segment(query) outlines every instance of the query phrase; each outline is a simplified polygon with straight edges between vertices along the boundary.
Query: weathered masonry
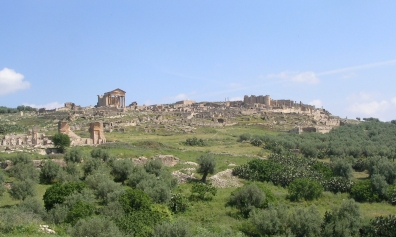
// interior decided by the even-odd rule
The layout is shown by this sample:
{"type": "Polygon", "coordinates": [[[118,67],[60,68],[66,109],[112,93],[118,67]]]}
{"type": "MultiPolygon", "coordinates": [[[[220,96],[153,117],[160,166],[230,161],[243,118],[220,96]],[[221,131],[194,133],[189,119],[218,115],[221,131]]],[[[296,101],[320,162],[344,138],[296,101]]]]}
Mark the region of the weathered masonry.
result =
{"type": "Polygon", "coordinates": [[[126,92],[118,88],[114,90],[109,92],[104,93],[104,95],[98,95],[98,98],[97,107],[103,107],[101,106],[108,107],[126,108],[126,103],[125,96],[126,92]]]}

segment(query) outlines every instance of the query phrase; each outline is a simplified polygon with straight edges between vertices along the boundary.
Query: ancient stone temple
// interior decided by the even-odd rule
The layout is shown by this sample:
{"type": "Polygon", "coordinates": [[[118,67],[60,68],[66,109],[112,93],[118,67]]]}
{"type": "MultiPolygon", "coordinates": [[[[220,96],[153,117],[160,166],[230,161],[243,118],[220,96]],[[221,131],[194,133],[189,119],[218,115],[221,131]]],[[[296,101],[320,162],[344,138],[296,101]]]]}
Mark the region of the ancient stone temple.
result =
{"type": "Polygon", "coordinates": [[[109,92],[104,93],[104,95],[98,95],[98,98],[97,107],[103,107],[101,106],[110,107],[125,108],[126,106],[125,96],[126,92],[118,88],[114,90],[109,92]]]}

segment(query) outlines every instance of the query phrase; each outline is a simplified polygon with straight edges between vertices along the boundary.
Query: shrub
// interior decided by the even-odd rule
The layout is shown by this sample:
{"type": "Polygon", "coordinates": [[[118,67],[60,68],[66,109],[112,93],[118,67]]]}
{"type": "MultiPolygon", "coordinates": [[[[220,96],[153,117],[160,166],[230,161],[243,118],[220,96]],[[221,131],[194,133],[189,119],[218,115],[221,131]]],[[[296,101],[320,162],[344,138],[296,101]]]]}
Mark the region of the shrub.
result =
{"type": "Polygon", "coordinates": [[[210,184],[200,183],[194,183],[191,189],[191,194],[190,198],[193,200],[212,200],[213,196],[215,196],[217,192],[217,189],[211,185],[210,184]]]}
{"type": "Polygon", "coordinates": [[[115,182],[114,181],[109,179],[110,178],[108,175],[101,173],[98,172],[91,175],[86,178],[86,182],[91,188],[95,190],[96,197],[103,201],[104,203],[108,203],[112,198],[111,196],[121,192],[122,188],[120,184],[115,182]]]}
{"type": "Polygon", "coordinates": [[[128,178],[128,177],[134,170],[135,165],[134,164],[132,160],[126,159],[122,159],[124,160],[115,160],[112,165],[111,175],[112,174],[115,178],[113,179],[117,182],[121,182],[124,183],[128,178]]]}
{"type": "Polygon", "coordinates": [[[9,189],[10,196],[16,199],[20,200],[24,200],[28,197],[30,196],[34,196],[36,193],[35,186],[35,182],[31,180],[27,179],[28,180],[17,181],[13,182],[13,183],[10,190],[9,189]]]}
{"type": "Polygon", "coordinates": [[[95,207],[93,204],[82,202],[84,201],[78,201],[72,206],[68,212],[66,217],[65,222],[70,223],[74,225],[79,219],[82,219],[90,216],[94,213],[95,209],[95,207]]]}
{"type": "Polygon", "coordinates": [[[55,147],[59,149],[59,151],[63,153],[67,147],[69,147],[71,143],[70,137],[67,135],[62,133],[58,133],[53,136],[52,141],[55,147]]]}
{"type": "Polygon", "coordinates": [[[108,153],[109,152],[100,148],[94,148],[91,152],[91,157],[94,158],[99,159],[105,162],[107,162],[110,158],[110,154],[108,153]]]}
{"type": "Polygon", "coordinates": [[[141,181],[137,184],[136,188],[142,190],[150,196],[154,202],[158,203],[162,203],[167,204],[171,197],[171,191],[169,186],[162,180],[160,180],[152,176],[151,177],[150,179],[145,179],[141,181]]]}
{"type": "Polygon", "coordinates": [[[8,171],[9,175],[12,177],[14,177],[20,180],[29,180],[38,181],[39,179],[39,172],[34,165],[31,159],[30,161],[26,162],[19,162],[12,166],[11,167],[8,171]]]}
{"type": "Polygon", "coordinates": [[[359,181],[355,183],[351,190],[350,195],[352,198],[359,202],[367,202],[365,201],[372,202],[379,201],[380,199],[377,193],[375,193],[372,187],[371,181],[369,180],[362,180],[364,181],[359,181]]]}
{"type": "Polygon", "coordinates": [[[396,215],[390,215],[388,216],[378,216],[374,219],[370,221],[370,225],[372,229],[373,236],[390,237],[394,236],[396,232],[396,215]]]}
{"type": "Polygon", "coordinates": [[[396,164],[395,164],[388,160],[388,158],[384,157],[370,157],[368,161],[367,168],[369,172],[370,175],[376,174],[380,174],[384,176],[388,184],[393,184],[393,183],[396,178],[396,164]]]}
{"type": "Polygon", "coordinates": [[[189,203],[187,199],[183,194],[177,193],[176,194],[172,194],[168,205],[170,209],[173,213],[178,213],[183,212],[187,210],[189,206],[189,203]]]}
{"type": "Polygon", "coordinates": [[[29,213],[33,213],[38,215],[39,216],[44,216],[45,212],[44,206],[43,206],[42,202],[35,198],[29,197],[27,198],[19,204],[18,205],[18,209],[23,212],[29,213]]]}
{"type": "Polygon", "coordinates": [[[185,142],[183,142],[184,145],[195,146],[206,146],[206,144],[203,139],[199,139],[195,137],[191,138],[187,138],[185,142]]]}
{"type": "Polygon", "coordinates": [[[37,228],[42,221],[40,217],[32,212],[26,212],[17,208],[13,207],[11,208],[4,208],[0,209],[0,233],[5,234],[12,233],[12,237],[13,236],[18,233],[23,234],[20,236],[25,236],[29,234],[33,234],[37,233],[37,228]]]}
{"type": "Polygon", "coordinates": [[[206,179],[208,174],[213,174],[215,171],[216,163],[215,159],[213,155],[209,153],[206,153],[197,158],[197,163],[199,164],[199,168],[197,170],[198,173],[202,174],[202,182],[206,183],[206,179]]]}
{"type": "Polygon", "coordinates": [[[149,210],[152,203],[151,199],[147,194],[140,190],[136,189],[132,189],[128,188],[119,198],[119,202],[121,205],[126,214],[141,210],[149,210]]]}
{"type": "Polygon", "coordinates": [[[353,182],[345,178],[341,177],[333,177],[329,179],[325,181],[324,181],[323,185],[325,190],[328,191],[335,193],[342,192],[350,192],[354,184],[353,182]]]}
{"type": "Polygon", "coordinates": [[[321,216],[316,206],[312,205],[307,208],[297,207],[288,218],[288,225],[292,233],[297,237],[309,237],[320,236],[322,220],[321,221],[321,216]]]}
{"type": "Polygon", "coordinates": [[[125,236],[122,233],[118,228],[115,223],[114,223],[110,220],[108,218],[102,217],[91,217],[93,218],[86,219],[82,219],[78,220],[74,227],[70,228],[68,231],[69,234],[76,237],[121,237],[125,236]]]}
{"type": "Polygon", "coordinates": [[[238,141],[240,142],[249,141],[251,137],[252,136],[248,133],[243,133],[245,134],[241,134],[239,137],[238,141]]]}
{"type": "Polygon", "coordinates": [[[384,176],[379,174],[373,174],[370,179],[373,192],[378,195],[379,198],[381,199],[385,199],[387,198],[388,188],[389,185],[387,183],[384,176]]]}
{"type": "Polygon", "coordinates": [[[343,201],[340,207],[334,207],[331,212],[326,212],[324,218],[322,226],[322,236],[328,237],[339,236],[357,236],[361,225],[361,216],[359,207],[357,203],[352,199],[343,201]]]}
{"type": "Polygon", "coordinates": [[[332,167],[334,175],[337,176],[343,177],[347,179],[350,179],[353,175],[353,171],[351,165],[344,159],[338,159],[331,165],[334,167],[332,167]]]}
{"type": "Polygon", "coordinates": [[[250,143],[255,146],[259,146],[258,147],[262,145],[263,143],[260,139],[256,138],[255,138],[251,140],[250,143]]]}
{"type": "Polygon", "coordinates": [[[246,218],[249,214],[252,209],[256,208],[260,208],[264,206],[265,201],[266,197],[264,192],[258,187],[254,184],[244,185],[243,187],[238,189],[232,193],[228,202],[228,205],[236,207],[246,218]]]}
{"type": "Polygon", "coordinates": [[[277,206],[271,206],[267,209],[262,210],[260,209],[254,209],[251,213],[249,218],[249,222],[252,226],[247,226],[247,228],[243,228],[243,231],[249,236],[267,236],[280,235],[285,233],[287,224],[285,220],[287,220],[287,214],[285,208],[281,206],[275,207],[277,206]]]}
{"type": "Polygon", "coordinates": [[[388,198],[388,202],[393,205],[396,205],[396,188],[393,186],[389,186],[388,188],[388,192],[387,196],[388,198]]]}
{"type": "Polygon", "coordinates": [[[84,155],[80,147],[74,147],[69,150],[68,150],[64,156],[64,160],[68,163],[70,162],[75,163],[81,163],[82,159],[83,161],[84,155]]]}
{"type": "Polygon", "coordinates": [[[48,188],[45,193],[43,197],[44,203],[44,205],[47,211],[53,208],[55,204],[60,204],[64,202],[67,196],[71,195],[74,192],[81,192],[84,188],[88,187],[84,183],[80,182],[69,182],[71,183],[67,183],[63,184],[57,183],[48,188]]]}
{"type": "Polygon", "coordinates": [[[82,168],[84,172],[84,175],[85,177],[91,174],[95,171],[99,169],[102,164],[102,161],[97,159],[91,158],[86,158],[84,161],[83,167],[82,168]]]}
{"type": "Polygon", "coordinates": [[[3,183],[5,179],[3,172],[0,170],[0,198],[6,190],[7,190],[5,186],[4,187],[3,183]]]}
{"type": "Polygon", "coordinates": [[[188,237],[192,236],[192,234],[190,230],[191,228],[189,223],[183,220],[179,219],[173,222],[164,222],[155,226],[154,231],[155,229],[155,237],[188,237]]]}
{"type": "Polygon", "coordinates": [[[300,199],[311,200],[319,198],[321,196],[324,189],[323,188],[318,182],[305,178],[298,178],[294,180],[293,180],[288,187],[289,195],[290,200],[295,201],[299,201],[300,199]]]}
{"type": "Polygon", "coordinates": [[[145,169],[147,173],[153,174],[157,176],[159,176],[161,172],[163,167],[162,162],[161,160],[157,159],[153,160],[151,160],[147,162],[144,166],[145,169]]]}
{"type": "Polygon", "coordinates": [[[40,179],[42,183],[53,183],[58,174],[60,169],[61,168],[59,164],[56,163],[51,160],[49,160],[45,162],[41,169],[40,175],[40,179]]]}

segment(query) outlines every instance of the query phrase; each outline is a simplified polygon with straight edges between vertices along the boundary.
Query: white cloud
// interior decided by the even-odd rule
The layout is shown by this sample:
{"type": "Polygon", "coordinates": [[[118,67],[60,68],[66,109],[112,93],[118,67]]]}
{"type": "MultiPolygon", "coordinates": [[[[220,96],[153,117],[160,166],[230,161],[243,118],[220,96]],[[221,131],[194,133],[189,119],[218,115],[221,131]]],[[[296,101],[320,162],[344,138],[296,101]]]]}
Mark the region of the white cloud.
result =
{"type": "Polygon", "coordinates": [[[232,101],[243,101],[243,97],[233,97],[228,100],[232,101]]]}
{"type": "Polygon", "coordinates": [[[307,104],[313,105],[317,108],[321,108],[323,105],[321,100],[317,99],[316,99],[312,101],[307,104]]]}
{"type": "Polygon", "coordinates": [[[353,78],[357,76],[357,74],[353,72],[349,73],[348,73],[342,76],[343,79],[349,79],[353,78]]]}
{"type": "Polygon", "coordinates": [[[167,104],[168,103],[174,103],[178,101],[187,100],[192,98],[188,97],[196,94],[196,93],[194,90],[193,92],[186,94],[188,93],[181,93],[175,96],[170,96],[166,97],[161,100],[161,103],[167,104]]]}
{"type": "Polygon", "coordinates": [[[185,94],[183,93],[179,94],[178,95],[174,97],[173,96],[174,100],[180,101],[181,100],[185,100],[189,97],[185,94]]]}
{"type": "Polygon", "coordinates": [[[396,97],[395,97],[391,99],[391,104],[392,102],[395,106],[396,104],[396,97]]]}
{"type": "Polygon", "coordinates": [[[35,108],[45,108],[49,110],[52,109],[64,107],[64,104],[63,104],[56,102],[50,102],[46,104],[36,105],[38,104],[31,104],[25,103],[22,105],[29,106],[35,108]]]}
{"type": "Polygon", "coordinates": [[[390,103],[387,101],[383,100],[379,102],[378,101],[366,102],[358,103],[360,102],[353,103],[353,104],[349,106],[348,110],[351,112],[362,114],[368,116],[372,116],[376,117],[381,113],[385,111],[390,109],[390,103]]]}
{"type": "Polygon", "coordinates": [[[279,78],[288,80],[294,82],[301,83],[316,84],[320,82],[320,81],[316,74],[315,73],[311,71],[303,72],[302,73],[298,72],[285,71],[277,74],[270,74],[266,77],[273,78],[279,78]]]}
{"type": "Polygon", "coordinates": [[[18,73],[11,69],[5,68],[0,71],[0,95],[4,95],[16,92],[16,91],[21,90],[27,89],[30,87],[30,83],[27,81],[23,81],[24,77],[25,76],[19,73],[18,73]]]}
{"type": "Polygon", "coordinates": [[[353,114],[353,116],[362,117],[373,117],[378,118],[384,121],[388,121],[395,118],[394,112],[396,109],[396,97],[389,99],[383,99],[380,93],[373,93],[361,92],[358,94],[353,94],[347,97],[347,102],[346,111],[347,111],[353,114]]]}
{"type": "Polygon", "coordinates": [[[319,83],[319,80],[314,72],[310,71],[308,72],[301,73],[291,78],[292,81],[298,82],[302,82],[310,84],[315,84],[319,83]]]}

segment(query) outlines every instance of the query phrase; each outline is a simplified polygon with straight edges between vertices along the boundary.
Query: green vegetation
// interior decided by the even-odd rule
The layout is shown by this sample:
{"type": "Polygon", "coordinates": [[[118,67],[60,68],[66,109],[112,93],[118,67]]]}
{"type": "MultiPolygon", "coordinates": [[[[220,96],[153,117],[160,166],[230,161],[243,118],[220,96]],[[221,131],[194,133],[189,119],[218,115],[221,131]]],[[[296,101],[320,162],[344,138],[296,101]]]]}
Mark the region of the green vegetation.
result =
{"type": "Polygon", "coordinates": [[[42,160],[33,162],[33,156],[26,153],[0,155],[0,161],[11,159],[11,167],[0,172],[0,235],[13,236],[47,236],[37,230],[40,224],[48,224],[56,231],[58,236],[184,236],[188,237],[213,236],[392,236],[394,232],[396,207],[396,167],[392,149],[382,150],[382,143],[395,148],[394,124],[368,120],[358,125],[341,126],[328,134],[292,134],[278,133],[256,123],[263,121],[259,119],[243,120],[239,125],[217,128],[197,128],[193,138],[177,133],[167,134],[166,132],[146,134],[139,128],[126,127],[126,132],[106,133],[107,139],[112,142],[94,147],[74,147],[66,150],[65,154],[46,156],[35,155],[35,159],[42,160]],[[165,167],[160,159],[149,158],[169,154],[178,158],[175,167],[165,167]],[[179,184],[172,174],[175,170],[183,175],[195,174],[179,184]],[[231,169],[235,177],[212,176],[217,172],[231,169]],[[65,159],[66,163],[61,165],[51,158],[65,159]],[[132,159],[143,156],[150,159],[137,159],[138,165],[132,159]],[[204,146],[198,144],[203,140],[204,146]]]}
{"type": "Polygon", "coordinates": [[[67,147],[69,147],[71,143],[70,137],[67,135],[62,133],[58,133],[54,135],[52,139],[54,146],[57,148],[63,153],[67,147]]]}

